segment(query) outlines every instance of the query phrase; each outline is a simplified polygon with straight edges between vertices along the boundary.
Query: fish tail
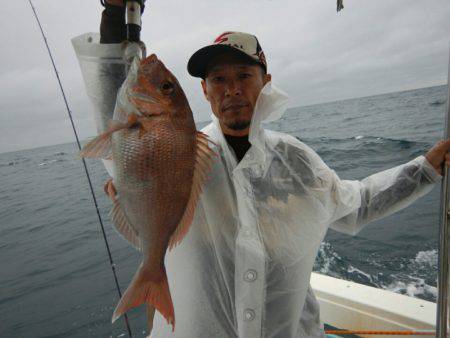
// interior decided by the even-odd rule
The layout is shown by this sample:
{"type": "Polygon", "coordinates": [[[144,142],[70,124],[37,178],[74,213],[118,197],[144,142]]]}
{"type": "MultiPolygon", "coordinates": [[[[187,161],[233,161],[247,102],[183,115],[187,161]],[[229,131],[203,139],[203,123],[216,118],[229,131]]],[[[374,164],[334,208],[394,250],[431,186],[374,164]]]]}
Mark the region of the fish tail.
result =
{"type": "Polygon", "coordinates": [[[144,303],[150,304],[160,312],[161,314],[172,327],[172,331],[174,331],[175,324],[174,309],[170,293],[166,272],[164,266],[158,278],[148,278],[149,273],[144,271],[143,264],[141,264],[133,279],[117,305],[112,317],[112,323],[114,321],[130,309],[138,306],[144,303]]]}

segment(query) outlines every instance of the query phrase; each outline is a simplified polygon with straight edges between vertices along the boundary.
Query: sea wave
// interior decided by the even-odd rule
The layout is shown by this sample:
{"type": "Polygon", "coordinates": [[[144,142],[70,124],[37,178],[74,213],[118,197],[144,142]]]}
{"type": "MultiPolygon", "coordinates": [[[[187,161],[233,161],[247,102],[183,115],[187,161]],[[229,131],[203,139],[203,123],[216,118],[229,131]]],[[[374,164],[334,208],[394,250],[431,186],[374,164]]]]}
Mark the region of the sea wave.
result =
{"type": "Polygon", "coordinates": [[[37,165],[39,166],[43,166],[48,165],[52,163],[58,162],[58,160],[56,159],[49,160],[47,159],[43,159],[45,160],[37,165]]]}
{"type": "Polygon", "coordinates": [[[382,288],[393,292],[407,295],[411,297],[417,297],[421,298],[424,297],[429,298],[436,299],[437,295],[437,287],[427,284],[424,279],[411,276],[408,276],[409,281],[396,280],[388,285],[381,285],[382,288]]]}
{"type": "Polygon", "coordinates": [[[33,162],[38,166],[45,166],[53,163],[66,161],[74,156],[66,152],[60,151],[52,154],[46,154],[40,158],[33,153],[29,153],[28,156],[22,156],[10,157],[8,153],[4,155],[6,156],[0,162],[0,168],[3,167],[19,166],[26,163],[33,162]]]}
{"type": "Polygon", "coordinates": [[[0,163],[0,167],[5,167],[16,166],[30,161],[31,159],[27,157],[15,157],[11,159],[6,159],[1,162],[0,163]]]}
{"type": "Polygon", "coordinates": [[[383,145],[388,144],[398,145],[411,147],[415,146],[419,146],[428,145],[428,142],[422,142],[403,139],[397,139],[384,137],[380,136],[366,135],[356,135],[346,138],[330,138],[326,137],[310,138],[301,138],[297,137],[297,139],[303,142],[308,143],[324,142],[337,144],[342,143],[347,143],[350,141],[357,141],[366,143],[383,144],[383,145]]]}
{"type": "Polygon", "coordinates": [[[440,106],[446,103],[446,100],[436,100],[434,101],[429,103],[430,106],[440,106]]]}
{"type": "MultiPolygon", "coordinates": [[[[393,292],[423,299],[430,301],[435,301],[437,296],[437,286],[433,282],[423,277],[425,275],[435,274],[435,270],[437,263],[437,251],[433,249],[425,251],[419,251],[414,259],[410,259],[409,264],[398,263],[403,266],[398,269],[402,273],[389,273],[377,272],[376,274],[365,271],[361,268],[355,266],[339,255],[334,249],[331,243],[327,242],[323,242],[320,247],[314,266],[314,271],[323,274],[333,277],[352,281],[358,283],[383,289],[393,292]]],[[[376,271],[384,271],[388,268],[381,259],[379,262],[370,262],[370,266],[376,266],[376,271]]]]}
{"type": "Polygon", "coordinates": [[[324,242],[321,243],[316,260],[314,266],[314,271],[327,275],[338,277],[338,274],[336,271],[337,266],[344,260],[340,257],[329,242],[324,242]]]}
{"type": "Polygon", "coordinates": [[[433,249],[434,250],[423,251],[419,251],[413,261],[414,263],[435,267],[437,267],[438,258],[438,254],[437,250],[433,249]]]}

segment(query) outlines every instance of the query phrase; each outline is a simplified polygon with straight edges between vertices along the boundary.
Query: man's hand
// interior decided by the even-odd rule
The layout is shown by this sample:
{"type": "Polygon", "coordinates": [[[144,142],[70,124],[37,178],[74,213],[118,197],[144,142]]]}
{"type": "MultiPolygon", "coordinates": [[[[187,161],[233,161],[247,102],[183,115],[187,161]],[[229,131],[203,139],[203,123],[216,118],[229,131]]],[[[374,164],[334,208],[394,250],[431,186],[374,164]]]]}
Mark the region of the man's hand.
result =
{"type": "Polygon", "coordinates": [[[450,165],[450,153],[447,153],[450,148],[450,138],[445,140],[438,141],[425,155],[426,158],[439,174],[442,175],[442,167],[445,160],[448,168],[450,165]]]}

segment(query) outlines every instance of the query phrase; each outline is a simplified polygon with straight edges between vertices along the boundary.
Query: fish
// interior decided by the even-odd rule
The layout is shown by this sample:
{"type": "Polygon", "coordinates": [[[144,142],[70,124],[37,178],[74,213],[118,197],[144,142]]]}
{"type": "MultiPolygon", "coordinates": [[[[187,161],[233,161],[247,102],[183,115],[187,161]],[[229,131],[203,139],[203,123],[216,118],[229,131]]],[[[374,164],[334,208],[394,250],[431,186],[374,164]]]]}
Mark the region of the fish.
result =
{"type": "Polygon", "coordinates": [[[142,252],[143,259],[131,282],[116,306],[112,318],[112,323],[130,309],[147,302],[150,331],[152,326],[150,322],[156,309],[175,330],[174,306],[169,287],[164,260],[167,250],[173,249],[188,233],[203,186],[213,164],[214,158],[217,154],[206,134],[196,130],[192,112],[183,90],[177,79],[154,54],[141,60],[135,59],[131,66],[127,77],[119,91],[114,116],[105,132],[86,144],[80,153],[82,157],[113,159],[113,177],[104,187],[112,201],[111,219],[118,232],[136,248],[142,252]]]}

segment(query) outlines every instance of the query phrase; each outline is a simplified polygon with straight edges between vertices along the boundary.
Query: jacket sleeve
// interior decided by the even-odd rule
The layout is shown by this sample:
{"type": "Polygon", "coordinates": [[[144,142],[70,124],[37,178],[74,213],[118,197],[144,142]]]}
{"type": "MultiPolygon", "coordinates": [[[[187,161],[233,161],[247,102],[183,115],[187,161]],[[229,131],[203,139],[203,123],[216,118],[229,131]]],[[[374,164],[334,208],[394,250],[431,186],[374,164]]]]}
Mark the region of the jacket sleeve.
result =
{"type": "Polygon", "coordinates": [[[102,13],[100,28],[100,43],[105,44],[120,43],[126,39],[125,9],[126,8],[122,7],[111,5],[105,2],[105,8],[102,13]]]}
{"type": "Polygon", "coordinates": [[[435,184],[441,177],[423,155],[403,164],[374,174],[360,181],[341,180],[334,171],[330,169],[331,179],[331,193],[335,208],[330,223],[332,229],[345,233],[354,235],[360,231],[365,224],[390,215],[408,206],[432,190],[435,184]]]}

